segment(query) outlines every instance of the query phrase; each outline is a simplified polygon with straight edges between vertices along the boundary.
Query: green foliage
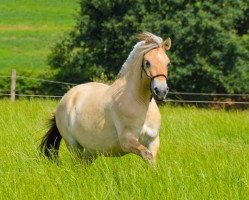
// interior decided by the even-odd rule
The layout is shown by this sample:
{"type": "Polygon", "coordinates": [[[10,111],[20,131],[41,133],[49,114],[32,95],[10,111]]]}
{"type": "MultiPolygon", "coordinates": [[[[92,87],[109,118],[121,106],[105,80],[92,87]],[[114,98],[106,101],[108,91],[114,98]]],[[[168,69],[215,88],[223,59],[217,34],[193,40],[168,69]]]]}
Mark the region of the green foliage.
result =
{"type": "Polygon", "coordinates": [[[60,41],[55,46],[52,50],[49,60],[51,67],[59,69],[59,74],[55,77],[59,80],[74,82],[83,82],[91,80],[95,77],[104,73],[110,78],[118,72],[136,41],[135,34],[145,31],[149,31],[165,38],[169,35],[173,41],[172,49],[168,53],[171,59],[173,66],[170,70],[170,85],[173,90],[181,91],[208,92],[249,93],[249,35],[248,31],[249,15],[248,17],[249,3],[247,0],[205,1],[194,1],[176,0],[163,1],[135,0],[136,1],[105,0],[101,1],[97,0],[90,1],[82,0],[80,2],[81,9],[78,15],[75,28],[60,41]]]}
{"type": "Polygon", "coordinates": [[[113,158],[99,157],[91,166],[85,166],[81,163],[72,160],[64,142],[62,144],[59,157],[60,161],[59,166],[38,155],[38,147],[41,139],[47,130],[46,121],[52,114],[58,102],[38,99],[29,101],[23,100],[12,102],[5,100],[0,100],[0,128],[1,132],[0,147],[1,162],[0,173],[0,200],[7,200],[17,199],[22,200],[56,199],[99,199],[118,199],[122,200],[133,199],[139,200],[152,199],[197,199],[208,200],[212,199],[219,200],[229,199],[234,200],[248,199],[249,193],[249,161],[249,125],[249,111],[237,111],[227,112],[223,110],[209,110],[184,107],[172,107],[166,106],[161,108],[162,118],[162,127],[160,131],[160,147],[157,162],[157,171],[151,170],[139,156],[130,154],[122,157],[113,158]]]}

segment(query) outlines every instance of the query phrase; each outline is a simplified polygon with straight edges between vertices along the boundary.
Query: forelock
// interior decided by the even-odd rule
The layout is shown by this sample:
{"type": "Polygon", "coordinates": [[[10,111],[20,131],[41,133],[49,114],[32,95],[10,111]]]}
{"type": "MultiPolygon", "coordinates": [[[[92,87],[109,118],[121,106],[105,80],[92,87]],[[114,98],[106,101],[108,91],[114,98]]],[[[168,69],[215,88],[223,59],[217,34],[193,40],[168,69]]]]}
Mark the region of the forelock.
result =
{"type": "Polygon", "coordinates": [[[163,42],[162,38],[153,34],[149,32],[143,32],[145,33],[138,34],[137,37],[140,41],[145,41],[145,45],[146,44],[156,43],[158,46],[159,48],[163,43],[163,42]]]}

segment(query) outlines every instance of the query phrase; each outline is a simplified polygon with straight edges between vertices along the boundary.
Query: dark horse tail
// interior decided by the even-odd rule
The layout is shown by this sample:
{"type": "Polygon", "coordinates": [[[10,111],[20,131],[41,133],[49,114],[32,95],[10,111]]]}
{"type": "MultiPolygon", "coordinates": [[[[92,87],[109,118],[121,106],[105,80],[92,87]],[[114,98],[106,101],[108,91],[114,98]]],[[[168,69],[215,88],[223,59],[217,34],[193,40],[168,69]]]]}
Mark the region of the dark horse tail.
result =
{"type": "Polygon", "coordinates": [[[58,153],[60,145],[61,140],[62,138],[57,127],[55,117],[54,115],[53,118],[49,121],[50,123],[50,128],[43,138],[42,139],[40,146],[40,149],[41,153],[47,157],[52,160],[53,159],[57,159],[58,157],[58,153]]]}

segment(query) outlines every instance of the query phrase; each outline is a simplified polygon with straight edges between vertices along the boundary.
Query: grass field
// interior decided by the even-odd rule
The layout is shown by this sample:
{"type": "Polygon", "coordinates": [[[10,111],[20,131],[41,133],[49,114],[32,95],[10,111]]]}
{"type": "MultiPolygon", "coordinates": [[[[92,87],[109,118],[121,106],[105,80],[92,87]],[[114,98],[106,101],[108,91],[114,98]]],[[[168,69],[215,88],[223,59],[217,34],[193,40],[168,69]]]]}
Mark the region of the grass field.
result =
{"type": "Polygon", "coordinates": [[[75,23],[74,17],[79,6],[76,0],[72,0],[68,1],[64,0],[45,0],[41,1],[21,0],[16,1],[8,0],[1,0],[0,7],[0,73],[9,73],[11,68],[34,70],[43,70],[48,67],[46,61],[46,59],[51,47],[59,37],[61,37],[65,31],[70,30],[75,23]]]}
{"type": "Polygon", "coordinates": [[[108,158],[100,157],[91,165],[87,167],[79,163],[73,163],[63,143],[59,157],[62,164],[58,166],[39,156],[37,149],[41,138],[46,130],[45,122],[54,110],[58,102],[46,100],[22,100],[13,103],[7,100],[0,100],[0,199],[111,199],[214,199],[249,199],[249,111],[208,110],[186,107],[187,108],[165,106],[161,108],[163,123],[160,133],[161,139],[161,146],[158,157],[157,170],[153,171],[137,156],[131,154],[120,158],[108,158]]]}

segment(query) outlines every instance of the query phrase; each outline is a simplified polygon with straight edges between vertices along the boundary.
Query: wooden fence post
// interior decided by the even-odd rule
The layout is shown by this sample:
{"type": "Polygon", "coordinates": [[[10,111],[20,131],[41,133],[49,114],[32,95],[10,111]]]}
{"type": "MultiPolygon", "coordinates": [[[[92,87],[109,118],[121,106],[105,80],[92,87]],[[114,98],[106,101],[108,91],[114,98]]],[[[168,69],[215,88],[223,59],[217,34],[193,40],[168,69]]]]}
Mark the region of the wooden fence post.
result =
{"type": "Polygon", "coordinates": [[[15,101],[15,97],[16,87],[16,69],[12,69],[11,80],[11,98],[10,96],[11,100],[11,101],[15,101]]]}

